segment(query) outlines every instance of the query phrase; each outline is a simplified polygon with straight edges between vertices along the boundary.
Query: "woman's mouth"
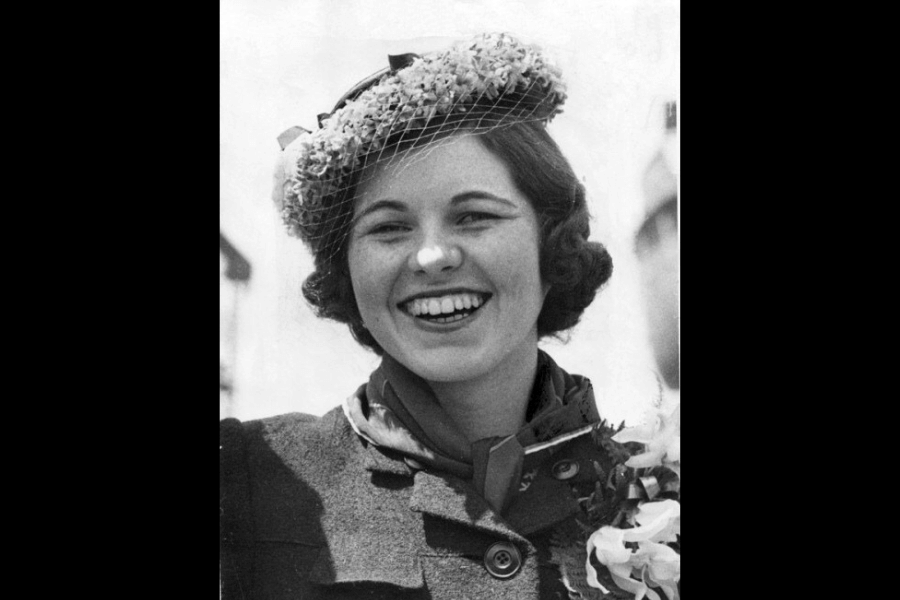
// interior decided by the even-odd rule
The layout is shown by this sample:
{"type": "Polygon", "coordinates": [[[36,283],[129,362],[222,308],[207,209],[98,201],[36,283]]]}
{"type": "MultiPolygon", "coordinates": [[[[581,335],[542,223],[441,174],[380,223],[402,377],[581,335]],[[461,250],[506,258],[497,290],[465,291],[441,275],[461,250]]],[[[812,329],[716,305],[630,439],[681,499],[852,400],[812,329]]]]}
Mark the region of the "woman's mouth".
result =
{"type": "Polygon", "coordinates": [[[405,312],[413,317],[436,323],[450,323],[464,319],[476,311],[491,298],[490,294],[466,292],[429,297],[421,297],[404,303],[400,306],[405,312]]]}

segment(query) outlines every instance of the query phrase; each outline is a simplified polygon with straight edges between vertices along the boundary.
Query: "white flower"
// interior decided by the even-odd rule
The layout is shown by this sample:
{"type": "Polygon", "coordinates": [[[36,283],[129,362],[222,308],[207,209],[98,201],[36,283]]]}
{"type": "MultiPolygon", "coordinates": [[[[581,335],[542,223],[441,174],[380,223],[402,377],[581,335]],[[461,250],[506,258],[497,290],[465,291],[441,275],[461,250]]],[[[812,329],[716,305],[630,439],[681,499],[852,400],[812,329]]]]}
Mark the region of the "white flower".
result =
{"type": "Polygon", "coordinates": [[[590,557],[592,553],[596,555],[599,562],[607,567],[616,585],[626,591],[633,593],[636,600],[640,600],[646,596],[653,600],[660,600],[658,595],[651,587],[660,587],[670,600],[677,600],[679,596],[677,586],[680,576],[680,554],[663,542],[676,541],[676,534],[680,533],[680,504],[672,499],[656,502],[644,502],[633,517],[639,526],[628,529],[619,529],[611,527],[602,527],[589,538],[587,545],[588,558],[586,562],[587,580],[590,585],[609,593],[599,582],[596,571],[591,564],[590,557]],[[635,552],[625,546],[625,542],[636,542],[638,547],[635,552]]]}
{"type": "Polygon", "coordinates": [[[662,411],[656,411],[653,423],[624,429],[614,436],[613,440],[620,443],[637,442],[645,444],[645,452],[631,457],[625,464],[627,467],[638,468],[664,465],[670,468],[680,475],[680,404],[675,407],[671,414],[667,415],[662,411]]]}
{"type": "Polygon", "coordinates": [[[629,529],[625,529],[623,539],[627,542],[651,541],[656,542],[672,542],[677,541],[675,536],[680,533],[680,502],[673,500],[666,500],[652,502],[645,502],[640,505],[634,519],[639,526],[629,529]]]}
{"type": "MultiPolygon", "coordinates": [[[[624,530],[613,527],[604,526],[591,535],[587,543],[587,554],[586,567],[588,584],[601,590],[607,594],[611,593],[598,580],[596,571],[592,565],[590,558],[592,553],[596,553],[598,560],[612,571],[615,566],[627,565],[631,558],[632,552],[624,546],[623,539],[624,530]]],[[[626,570],[630,573],[630,567],[626,570]]]]}

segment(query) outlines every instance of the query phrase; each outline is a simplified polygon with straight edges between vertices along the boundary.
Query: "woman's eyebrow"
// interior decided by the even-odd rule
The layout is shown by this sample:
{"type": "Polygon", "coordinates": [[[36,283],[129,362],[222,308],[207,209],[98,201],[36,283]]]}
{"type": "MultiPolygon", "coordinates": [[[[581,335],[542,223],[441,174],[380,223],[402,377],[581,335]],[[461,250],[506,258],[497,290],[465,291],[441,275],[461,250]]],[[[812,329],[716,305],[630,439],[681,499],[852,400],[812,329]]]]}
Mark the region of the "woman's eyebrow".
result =
{"type": "MultiPolygon", "coordinates": [[[[455,195],[450,199],[453,206],[472,200],[489,200],[498,202],[506,205],[512,208],[518,208],[516,204],[507,199],[488,192],[477,190],[463,192],[455,195]]],[[[408,212],[408,206],[404,203],[396,200],[382,199],[373,202],[366,207],[357,215],[352,219],[354,223],[371,214],[381,210],[393,210],[401,212],[408,212]]]]}
{"type": "Polygon", "coordinates": [[[516,204],[510,200],[484,191],[477,190],[473,190],[454,195],[451,200],[451,205],[459,204],[469,200],[476,200],[483,199],[495,201],[509,206],[512,208],[519,208],[516,204]]]}

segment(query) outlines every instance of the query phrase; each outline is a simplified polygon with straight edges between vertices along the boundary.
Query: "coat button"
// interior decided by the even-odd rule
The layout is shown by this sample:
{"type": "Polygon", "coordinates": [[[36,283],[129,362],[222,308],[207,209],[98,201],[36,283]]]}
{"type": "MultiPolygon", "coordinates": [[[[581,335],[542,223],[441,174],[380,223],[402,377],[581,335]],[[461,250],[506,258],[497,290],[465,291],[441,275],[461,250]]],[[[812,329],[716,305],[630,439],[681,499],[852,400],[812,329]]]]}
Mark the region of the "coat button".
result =
{"type": "Polygon", "coordinates": [[[553,465],[552,472],[553,477],[559,480],[566,480],[575,476],[579,471],[579,466],[576,461],[568,460],[561,460],[553,465]]]}
{"type": "Polygon", "coordinates": [[[517,573],[521,567],[522,562],[520,552],[516,546],[507,542],[497,542],[489,547],[485,553],[484,558],[484,563],[487,570],[492,576],[498,579],[505,579],[511,577],[517,573]]]}

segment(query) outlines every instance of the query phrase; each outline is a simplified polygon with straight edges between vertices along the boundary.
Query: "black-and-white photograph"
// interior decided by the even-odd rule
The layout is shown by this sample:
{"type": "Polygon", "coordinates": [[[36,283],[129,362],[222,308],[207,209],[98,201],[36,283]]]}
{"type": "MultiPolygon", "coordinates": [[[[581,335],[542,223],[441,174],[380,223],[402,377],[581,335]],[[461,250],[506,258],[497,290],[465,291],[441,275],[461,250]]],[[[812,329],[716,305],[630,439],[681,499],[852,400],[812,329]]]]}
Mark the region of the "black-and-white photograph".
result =
{"type": "Polygon", "coordinates": [[[443,0],[222,0],[220,10],[220,596],[225,599],[457,599],[680,598],[680,361],[679,292],[680,2],[676,0],[443,0]]]}

